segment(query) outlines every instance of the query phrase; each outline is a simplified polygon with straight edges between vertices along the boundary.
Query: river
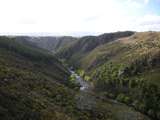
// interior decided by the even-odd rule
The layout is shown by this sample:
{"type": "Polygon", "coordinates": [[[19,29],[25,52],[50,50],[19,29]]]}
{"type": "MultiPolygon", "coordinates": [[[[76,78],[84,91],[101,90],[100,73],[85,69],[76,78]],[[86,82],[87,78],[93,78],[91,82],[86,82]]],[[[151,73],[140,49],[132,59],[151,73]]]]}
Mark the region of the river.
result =
{"type": "Polygon", "coordinates": [[[70,70],[71,74],[75,76],[76,78],[76,82],[80,84],[81,87],[80,88],[81,91],[89,91],[92,87],[91,88],[91,83],[90,83],[86,81],[74,71],[72,70],[70,70]]]}

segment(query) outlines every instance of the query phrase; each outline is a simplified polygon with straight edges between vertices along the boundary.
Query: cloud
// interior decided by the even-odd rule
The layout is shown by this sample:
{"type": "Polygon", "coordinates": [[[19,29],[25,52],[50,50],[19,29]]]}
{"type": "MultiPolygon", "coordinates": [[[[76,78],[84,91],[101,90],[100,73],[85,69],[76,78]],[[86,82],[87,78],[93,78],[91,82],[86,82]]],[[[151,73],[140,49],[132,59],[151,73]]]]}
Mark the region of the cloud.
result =
{"type": "Polygon", "coordinates": [[[140,25],[144,26],[145,25],[160,25],[160,16],[156,15],[146,15],[139,20],[140,24],[140,25]]]}
{"type": "Polygon", "coordinates": [[[149,0],[144,0],[144,3],[147,4],[149,3],[149,0]]]}
{"type": "Polygon", "coordinates": [[[37,23],[36,19],[27,17],[24,17],[20,18],[18,21],[17,19],[17,24],[27,24],[27,25],[31,24],[35,25],[33,24],[37,24],[37,23]]]}
{"type": "Polygon", "coordinates": [[[70,35],[73,33],[99,33],[116,31],[123,30],[144,30],[149,29],[145,26],[152,26],[153,24],[152,30],[156,30],[157,28],[155,24],[158,24],[159,19],[158,16],[151,14],[150,16],[144,14],[146,4],[148,4],[151,2],[148,0],[108,0],[0,0],[0,13],[1,17],[0,22],[0,33],[7,33],[5,32],[14,33],[30,33],[39,32],[61,34],[65,34],[70,35]]]}
{"type": "Polygon", "coordinates": [[[127,6],[132,7],[136,9],[137,8],[141,8],[147,5],[148,3],[149,5],[150,0],[127,0],[126,3],[127,6]]]}

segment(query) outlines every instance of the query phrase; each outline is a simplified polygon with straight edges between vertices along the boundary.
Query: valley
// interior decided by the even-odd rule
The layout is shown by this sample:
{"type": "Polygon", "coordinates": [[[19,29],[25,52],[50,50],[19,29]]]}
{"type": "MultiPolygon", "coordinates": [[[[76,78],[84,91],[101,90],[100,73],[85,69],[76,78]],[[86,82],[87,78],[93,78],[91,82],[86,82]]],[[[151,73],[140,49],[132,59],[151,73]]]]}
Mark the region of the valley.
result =
{"type": "Polygon", "coordinates": [[[0,120],[160,120],[160,0],[0,0],[0,120]]]}
{"type": "MultiPolygon", "coordinates": [[[[69,65],[74,63],[74,66],[84,70],[87,73],[85,74],[90,76],[91,80],[95,87],[95,91],[99,93],[103,93],[103,96],[106,96],[106,99],[111,98],[127,104],[134,107],[137,110],[143,113],[148,115],[154,119],[159,119],[159,103],[160,99],[159,88],[159,60],[160,51],[159,53],[160,47],[159,48],[160,41],[160,34],[157,32],[144,32],[140,33],[134,33],[133,35],[129,35],[129,37],[122,37],[118,38],[114,41],[108,42],[102,45],[96,46],[90,50],[87,49],[92,46],[92,42],[87,48],[86,46],[87,42],[84,42],[83,47],[79,48],[75,48],[76,44],[69,47],[63,51],[56,54],[61,58],[65,58],[69,61],[69,65]],[[78,49],[76,53],[75,49],[78,49]]],[[[77,41],[81,43],[81,40],[77,41]]],[[[107,41],[107,39],[103,39],[107,41]]]]}
{"type": "Polygon", "coordinates": [[[125,31],[123,32],[107,33],[96,36],[72,37],[71,36],[53,37],[15,36],[11,37],[3,36],[0,37],[0,114],[0,119],[9,120],[60,120],[160,120],[160,74],[160,32],[139,32],[125,31]]]}

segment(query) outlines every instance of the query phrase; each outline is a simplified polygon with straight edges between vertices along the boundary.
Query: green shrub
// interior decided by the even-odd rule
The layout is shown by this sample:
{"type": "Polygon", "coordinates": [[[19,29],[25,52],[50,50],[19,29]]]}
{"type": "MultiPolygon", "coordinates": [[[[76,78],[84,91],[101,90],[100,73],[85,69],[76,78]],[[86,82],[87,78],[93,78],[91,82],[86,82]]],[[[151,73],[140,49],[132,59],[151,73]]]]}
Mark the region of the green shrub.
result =
{"type": "Polygon", "coordinates": [[[124,94],[120,93],[116,98],[117,101],[124,102],[125,96],[124,94]]]}
{"type": "Polygon", "coordinates": [[[126,103],[127,104],[131,104],[131,100],[130,97],[129,97],[122,93],[121,93],[117,96],[116,100],[122,102],[126,103]]]}

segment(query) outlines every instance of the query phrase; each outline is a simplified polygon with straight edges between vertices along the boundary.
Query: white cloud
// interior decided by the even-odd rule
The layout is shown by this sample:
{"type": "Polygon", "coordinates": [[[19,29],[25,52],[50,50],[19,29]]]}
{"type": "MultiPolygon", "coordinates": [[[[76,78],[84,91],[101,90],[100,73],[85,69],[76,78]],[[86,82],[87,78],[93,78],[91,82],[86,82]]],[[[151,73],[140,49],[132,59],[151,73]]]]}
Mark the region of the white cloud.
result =
{"type": "Polygon", "coordinates": [[[135,10],[137,9],[144,8],[148,3],[149,5],[150,0],[126,0],[125,5],[129,7],[127,8],[131,8],[135,10]]]}
{"type": "Polygon", "coordinates": [[[149,3],[149,0],[144,0],[144,3],[147,4],[149,3]]]}
{"type": "MultiPolygon", "coordinates": [[[[22,33],[41,32],[61,34],[67,34],[79,32],[85,32],[83,33],[90,32],[96,33],[103,32],[109,32],[123,30],[139,28],[139,26],[143,27],[142,22],[143,24],[143,17],[137,15],[141,9],[146,4],[148,4],[149,0],[111,0],[72,0],[0,0],[0,33],[8,32],[11,33],[22,33]],[[135,20],[137,21],[135,24],[135,20]]],[[[150,19],[149,21],[152,21],[152,19],[144,17],[145,20],[150,19]]],[[[153,30],[158,28],[153,26],[153,30]]],[[[139,29],[145,30],[146,27],[139,29]]],[[[153,20],[157,20],[156,16],[153,20]]]]}
{"type": "Polygon", "coordinates": [[[132,3],[143,4],[141,5],[146,4],[147,4],[151,1],[149,0],[127,0],[127,2],[132,3]]]}

